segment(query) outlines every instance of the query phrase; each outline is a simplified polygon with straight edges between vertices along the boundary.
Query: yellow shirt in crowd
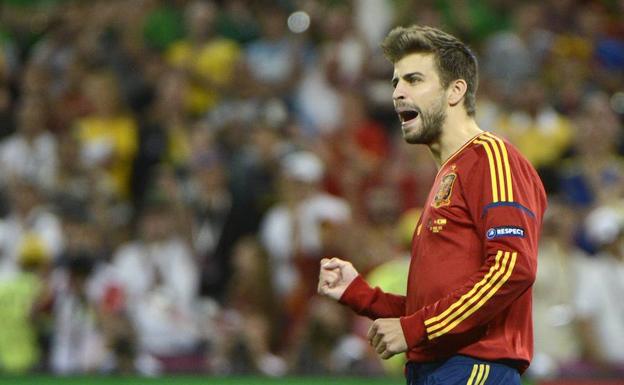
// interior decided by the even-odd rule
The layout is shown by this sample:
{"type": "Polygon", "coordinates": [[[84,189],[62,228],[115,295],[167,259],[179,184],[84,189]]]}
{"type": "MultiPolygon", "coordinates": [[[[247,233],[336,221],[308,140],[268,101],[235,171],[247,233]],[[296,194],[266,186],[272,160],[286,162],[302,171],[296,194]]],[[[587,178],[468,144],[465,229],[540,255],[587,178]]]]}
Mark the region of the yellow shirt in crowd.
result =
{"type": "Polygon", "coordinates": [[[26,372],[38,362],[40,353],[37,343],[36,332],[30,318],[33,305],[42,288],[41,282],[36,275],[28,273],[18,273],[11,278],[0,281],[0,369],[5,372],[14,374],[26,372]]]}
{"type": "Polygon", "coordinates": [[[133,161],[138,148],[138,129],[135,120],[127,116],[119,116],[108,118],[90,116],[79,120],[77,127],[77,138],[81,148],[82,158],[89,166],[101,169],[103,173],[101,176],[103,180],[97,181],[103,183],[106,190],[121,198],[127,198],[130,191],[130,180],[133,161]]]}
{"type": "Polygon", "coordinates": [[[187,106],[192,114],[199,114],[211,108],[218,102],[219,92],[217,88],[225,86],[230,82],[241,53],[240,46],[233,40],[222,38],[214,38],[196,49],[190,41],[184,40],[174,43],[168,50],[166,54],[167,61],[175,67],[190,70],[193,75],[205,80],[204,84],[200,82],[193,82],[187,97],[187,106]]]}
{"type": "Polygon", "coordinates": [[[521,112],[514,112],[508,115],[503,116],[498,122],[497,127],[500,131],[499,133],[504,136],[517,147],[536,168],[550,165],[559,160],[571,144],[573,137],[572,125],[569,120],[552,110],[544,110],[535,118],[531,118],[528,114],[521,112]]]}

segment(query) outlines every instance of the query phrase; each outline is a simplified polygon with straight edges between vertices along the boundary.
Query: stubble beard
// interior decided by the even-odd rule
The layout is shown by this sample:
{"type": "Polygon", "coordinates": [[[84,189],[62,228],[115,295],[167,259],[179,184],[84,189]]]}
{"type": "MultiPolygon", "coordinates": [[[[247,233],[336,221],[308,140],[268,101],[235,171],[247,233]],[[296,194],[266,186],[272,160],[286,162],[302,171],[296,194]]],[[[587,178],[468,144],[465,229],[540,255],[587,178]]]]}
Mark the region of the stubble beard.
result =
{"type": "Polygon", "coordinates": [[[446,112],[443,98],[440,98],[436,106],[432,107],[432,109],[428,111],[421,110],[419,118],[421,121],[421,128],[417,132],[410,134],[404,134],[404,140],[410,144],[423,144],[428,145],[438,140],[441,134],[443,126],[446,120],[446,112]]]}

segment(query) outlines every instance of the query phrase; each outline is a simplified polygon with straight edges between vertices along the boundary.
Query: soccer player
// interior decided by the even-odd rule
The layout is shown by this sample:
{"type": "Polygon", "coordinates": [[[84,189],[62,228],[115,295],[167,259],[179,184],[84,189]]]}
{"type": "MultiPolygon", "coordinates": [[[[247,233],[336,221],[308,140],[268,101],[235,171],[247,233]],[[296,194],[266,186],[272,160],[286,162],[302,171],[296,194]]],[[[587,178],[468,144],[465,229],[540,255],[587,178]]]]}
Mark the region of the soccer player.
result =
{"type": "Polygon", "coordinates": [[[403,351],[407,354],[406,376],[409,384],[465,384],[469,385],[520,384],[520,375],[529,365],[532,355],[531,289],[536,273],[538,239],[547,197],[535,169],[511,144],[495,135],[481,130],[475,121],[475,97],[478,79],[476,58],[469,48],[455,37],[434,28],[415,25],[407,28],[399,27],[390,32],[382,45],[386,57],[394,64],[393,85],[393,102],[401,123],[402,134],[407,143],[427,145],[439,169],[414,233],[406,295],[395,295],[370,287],[349,262],[336,258],[321,260],[318,291],[347,305],[359,314],[374,320],[368,334],[371,345],[384,360],[403,351]]]}

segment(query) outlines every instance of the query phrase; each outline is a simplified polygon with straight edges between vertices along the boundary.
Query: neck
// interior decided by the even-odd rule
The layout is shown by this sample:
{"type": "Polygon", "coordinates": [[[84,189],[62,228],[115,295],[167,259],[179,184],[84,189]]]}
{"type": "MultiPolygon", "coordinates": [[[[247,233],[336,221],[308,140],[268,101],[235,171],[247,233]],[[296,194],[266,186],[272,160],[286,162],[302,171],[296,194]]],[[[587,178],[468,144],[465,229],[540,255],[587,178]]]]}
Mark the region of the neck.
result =
{"type": "Polygon", "coordinates": [[[483,131],[479,127],[473,118],[467,115],[462,111],[449,111],[439,139],[429,145],[430,151],[439,169],[457,150],[458,150],[471,139],[483,131]]]}

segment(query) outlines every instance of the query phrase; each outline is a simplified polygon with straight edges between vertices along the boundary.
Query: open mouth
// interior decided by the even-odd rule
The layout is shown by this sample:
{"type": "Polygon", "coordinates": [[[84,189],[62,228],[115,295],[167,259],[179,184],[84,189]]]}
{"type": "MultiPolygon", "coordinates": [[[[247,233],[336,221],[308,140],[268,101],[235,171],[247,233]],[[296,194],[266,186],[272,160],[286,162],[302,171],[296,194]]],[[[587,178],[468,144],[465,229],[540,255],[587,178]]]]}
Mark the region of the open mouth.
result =
{"type": "Polygon", "coordinates": [[[398,115],[401,122],[403,124],[407,123],[417,118],[419,114],[419,111],[414,109],[408,109],[410,110],[405,109],[407,110],[397,110],[398,115]]]}

